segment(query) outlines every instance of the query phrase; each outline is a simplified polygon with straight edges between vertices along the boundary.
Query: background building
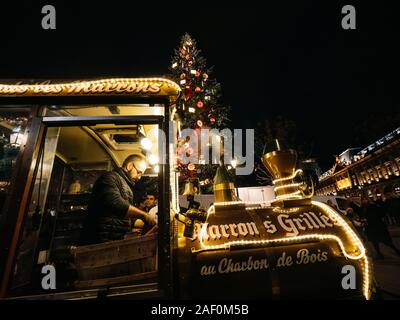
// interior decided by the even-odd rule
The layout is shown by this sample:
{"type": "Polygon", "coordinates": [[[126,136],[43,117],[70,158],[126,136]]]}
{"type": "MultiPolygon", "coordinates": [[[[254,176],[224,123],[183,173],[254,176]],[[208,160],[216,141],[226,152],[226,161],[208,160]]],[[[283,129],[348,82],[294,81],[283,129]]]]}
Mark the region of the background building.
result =
{"type": "Polygon", "coordinates": [[[400,194],[400,127],[399,127],[367,147],[353,154],[354,148],[348,149],[339,156],[337,158],[335,165],[329,170],[320,176],[319,181],[319,185],[316,191],[316,195],[342,195],[348,197],[358,197],[364,194],[375,199],[377,197],[381,196],[385,191],[390,190],[400,194]]]}

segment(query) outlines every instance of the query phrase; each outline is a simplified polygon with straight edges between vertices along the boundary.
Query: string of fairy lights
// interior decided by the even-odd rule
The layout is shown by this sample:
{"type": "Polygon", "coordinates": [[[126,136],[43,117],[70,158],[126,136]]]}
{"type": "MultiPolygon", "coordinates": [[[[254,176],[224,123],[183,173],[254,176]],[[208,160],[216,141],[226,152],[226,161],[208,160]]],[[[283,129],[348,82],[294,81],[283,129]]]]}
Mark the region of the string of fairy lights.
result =
{"type": "MultiPolygon", "coordinates": [[[[202,224],[200,232],[199,241],[201,249],[193,249],[192,253],[198,253],[206,251],[225,250],[229,250],[233,247],[242,246],[257,246],[261,245],[265,246],[277,244],[300,243],[306,241],[314,240],[321,241],[332,240],[336,242],[345,258],[352,260],[361,260],[363,269],[363,293],[366,299],[369,299],[371,295],[370,288],[371,276],[369,263],[365,248],[361,240],[353,230],[341,216],[326,204],[316,201],[312,201],[312,205],[318,207],[329,215],[332,220],[337,221],[338,225],[343,229],[345,234],[350,240],[353,245],[357,250],[353,252],[348,252],[342,240],[337,236],[333,234],[322,234],[318,233],[273,239],[253,240],[236,240],[217,245],[210,245],[203,243],[207,235],[207,224],[202,224]]],[[[274,211],[277,212],[289,210],[288,212],[294,212],[298,210],[298,208],[291,208],[294,210],[286,209],[278,209],[274,211]]],[[[215,206],[211,206],[207,214],[215,214],[215,206]]],[[[240,203],[244,205],[244,202],[238,202],[236,205],[240,203]]],[[[223,204],[218,204],[217,206],[225,205],[223,204]]]]}

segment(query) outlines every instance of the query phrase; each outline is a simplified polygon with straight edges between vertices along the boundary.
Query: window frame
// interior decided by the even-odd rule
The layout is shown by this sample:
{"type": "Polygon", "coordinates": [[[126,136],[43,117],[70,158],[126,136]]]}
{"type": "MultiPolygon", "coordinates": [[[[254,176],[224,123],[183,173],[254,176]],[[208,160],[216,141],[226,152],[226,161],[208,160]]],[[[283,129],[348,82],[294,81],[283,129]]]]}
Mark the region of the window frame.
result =
{"type": "MultiPolygon", "coordinates": [[[[169,159],[169,111],[170,105],[168,97],[136,97],[122,96],[117,97],[99,96],[95,97],[0,97],[0,108],[4,108],[3,103],[17,107],[19,103],[27,106],[27,101],[39,103],[31,106],[31,116],[27,128],[29,132],[26,148],[21,156],[14,173],[18,179],[15,187],[7,199],[14,206],[5,212],[3,217],[5,221],[1,226],[2,241],[0,245],[3,253],[0,258],[0,274],[2,281],[0,293],[0,299],[9,296],[9,287],[18,247],[22,234],[22,227],[27,211],[27,207],[33,187],[34,179],[39,162],[39,156],[45,137],[47,127],[68,126],[75,126],[105,123],[138,124],[157,124],[167,138],[165,148],[165,164],[160,164],[159,178],[158,180],[160,212],[166,212],[159,217],[158,241],[158,265],[163,267],[158,269],[158,282],[156,291],[149,290],[149,296],[163,296],[172,297],[174,293],[172,265],[173,261],[172,256],[174,236],[172,230],[172,224],[170,220],[170,193],[169,186],[170,182],[169,159]],[[48,117],[38,116],[46,105],[101,105],[110,104],[129,105],[137,103],[160,104],[164,106],[164,115],[134,116],[70,117],[48,117]]],[[[128,290],[127,294],[134,294],[128,290]]]]}

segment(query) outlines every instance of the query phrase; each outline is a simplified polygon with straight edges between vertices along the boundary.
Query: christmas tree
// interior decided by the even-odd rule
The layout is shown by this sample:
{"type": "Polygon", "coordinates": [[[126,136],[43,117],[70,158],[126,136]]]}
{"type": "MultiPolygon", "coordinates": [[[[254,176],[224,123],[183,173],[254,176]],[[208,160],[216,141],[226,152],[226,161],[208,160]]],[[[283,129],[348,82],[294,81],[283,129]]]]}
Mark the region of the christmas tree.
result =
{"type": "MultiPolygon", "coordinates": [[[[172,75],[172,79],[181,86],[182,92],[182,98],[177,104],[177,112],[180,114],[182,129],[189,128],[194,129],[200,134],[201,129],[221,129],[226,127],[229,121],[228,116],[229,107],[219,105],[221,86],[215,79],[211,77],[212,67],[207,68],[206,63],[206,59],[200,55],[201,51],[197,49],[196,42],[188,33],[182,36],[179,47],[175,49],[170,68],[172,75]]],[[[186,181],[189,179],[199,179],[200,185],[205,186],[210,185],[216,169],[216,165],[206,164],[190,164],[182,165],[178,163],[178,170],[180,170],[180,181],[186,181]]],[[[177,149],[178,153],[183,152],[189,153],[193,151],[190,145],[190,141],[184,137],[180,138],[177,149]]]]}

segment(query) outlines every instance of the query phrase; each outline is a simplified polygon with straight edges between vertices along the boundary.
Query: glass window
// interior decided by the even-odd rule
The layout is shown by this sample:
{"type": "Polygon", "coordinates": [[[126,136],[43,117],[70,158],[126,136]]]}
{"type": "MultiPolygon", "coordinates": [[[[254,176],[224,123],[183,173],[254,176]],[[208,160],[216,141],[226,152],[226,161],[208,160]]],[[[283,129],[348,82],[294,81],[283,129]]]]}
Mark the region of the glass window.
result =
{"type": "Polygon", "coordinates": [[[84,116],[129,116],[136,115],[134,116],[155,115],[164,115],[164,106],[157,104],[152,105],[146,104],[137,104],[133,105],[122,105],[88,106],[50,106],[44,109],[43,115],[47,117],[58,116],[77,116],[75,117],[84,116]]]}
{"type": "Polygon", "coordinates": [[[25,294],[48,293],[41,288],[41,269],[46,264],[53,264],[57,272],[57,291],[65,291],[96,288],[104,286],[119,286],[131,284],[144,284],[157,283],[157,227],[152,224],[158,220],[158,187],[160,178],[158,172],[158,125],[115,125],[111,119],[109,124],[103,124],[69,127],[48,127],[46,134],[35,178],[35,182],[24,224],[23,234],[17,256],[12,284],[12,294],[25,294]],[[147,213],[147,219],[139,219],[132,211],[132,207],[147,213]],[[133,154],[143,158],[136,158],[123,168],[124,161],[133,154]]]}

